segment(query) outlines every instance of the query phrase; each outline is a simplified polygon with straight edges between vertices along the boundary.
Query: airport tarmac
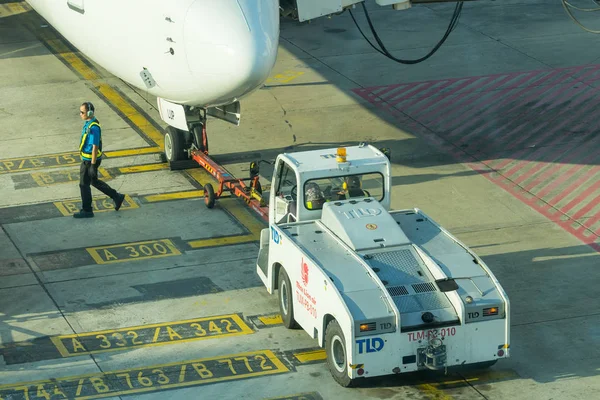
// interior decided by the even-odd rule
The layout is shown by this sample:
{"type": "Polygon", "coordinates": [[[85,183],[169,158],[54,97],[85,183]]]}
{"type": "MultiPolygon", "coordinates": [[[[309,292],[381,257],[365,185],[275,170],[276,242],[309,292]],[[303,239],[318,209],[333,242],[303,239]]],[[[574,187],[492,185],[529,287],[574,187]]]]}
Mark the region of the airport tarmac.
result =
{"type": "MultiPolygon", "coordinates": [[[[161,156],[164,124],[159,118],[155,98],[133,89],[75,51],[21,1],[0,1],[0,399],[82,398],[175,399],[588,399],[600,390],[600,268],[600,139],[597,119],[599,64],[598,36],[584,32],[569,19],[558,1],[483,1],[465,2],[459,25],[435,55],[419,65],[400,65],[378,54],[361,38],[348,13],[303,24],[282,19],[278,61],[266,85],[243,101],[240,127],[210,119],[208,126],[211,155],[236,176],[247,176],[249,162],[260,159],[262,186],[268,188],[269,164],[278,153],[367,142],[391,149],[393,168],[392,207],[421,209],[477,252],[493,271],[511,299],[511,356],[487,370],[412,374],[367,380],[359,388],[343,389],[332,380],[317,343],[301,330],[286,330],[280,323],[276,296],[268,295],[255,271],[259,231],[266,226],[240,199],[224,197],[210,210],[204,206],[202,186],[213,179],[199,167],[172,172],[161,156]],[[82,101],[93,101],[103,128],[105,158],[100,172],[109,184],[128,196],[120,212],[113,211],[111,201],[94,192],[96,217],[77,221],[70,216],[79,208],[77,148],[81,126],[78,110],[82,101]]],[[[432,4],[397,13],[371,6],[372,18],[389,50],[402,59],[423,56],[442,35],[454,5],[432,4]]],[[[355,14],[365,30],[364,14],[357,8],[355,14]]],[[[593,16],[583,14],[582,21],[593,25],[593,16]]]]}

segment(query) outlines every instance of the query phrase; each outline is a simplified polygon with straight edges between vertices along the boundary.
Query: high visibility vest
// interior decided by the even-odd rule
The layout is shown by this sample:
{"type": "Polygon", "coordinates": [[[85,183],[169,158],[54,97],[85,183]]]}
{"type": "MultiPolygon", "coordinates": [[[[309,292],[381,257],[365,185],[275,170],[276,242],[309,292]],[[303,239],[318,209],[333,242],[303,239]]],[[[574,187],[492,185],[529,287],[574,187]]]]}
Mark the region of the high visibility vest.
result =
{"type": "MultiPolygon", "coordinates": [[[[87,158],[92,159],[92,154],[90,153],[86,153],[84,150],[85,144],[90,131],[91,127],[95,125],[100,129],[100,125],[98,121],[96,120],[95,120],[89,124],[84,134],[82,135],[81,140],[80,147],[79,145],[80,156],[83,157],[87,158]]],[[[102,139],[100,134],[100,136],[97,157],[99,159],[102,155],[102,139]]]]}

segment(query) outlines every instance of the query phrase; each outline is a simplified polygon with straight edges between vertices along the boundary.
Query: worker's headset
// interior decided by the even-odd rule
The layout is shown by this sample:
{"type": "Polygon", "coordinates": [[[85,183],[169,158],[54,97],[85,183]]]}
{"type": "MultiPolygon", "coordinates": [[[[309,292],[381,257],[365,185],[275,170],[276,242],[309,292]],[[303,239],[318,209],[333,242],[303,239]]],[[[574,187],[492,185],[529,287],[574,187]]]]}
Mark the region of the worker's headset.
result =
{"type": "Polygon", "coordinates": [[[86,102],[85,105],[86,103],[87,114],[86,114],[88,118],[92,117],[94,114],[95,109],[92,103],[90,102],[86,102]]]}

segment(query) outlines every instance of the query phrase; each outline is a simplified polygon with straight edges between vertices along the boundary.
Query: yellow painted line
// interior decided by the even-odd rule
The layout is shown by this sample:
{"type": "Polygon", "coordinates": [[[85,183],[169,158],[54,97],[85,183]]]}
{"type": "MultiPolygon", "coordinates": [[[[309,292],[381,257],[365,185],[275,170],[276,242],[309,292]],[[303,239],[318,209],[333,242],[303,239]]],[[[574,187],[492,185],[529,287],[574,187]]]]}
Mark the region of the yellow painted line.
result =
{"type": "Polygon", "coordinates": [[[305,72],[301,71],[286,70],[283,73],[277,74],[267,79],[265,83],[267,85],[277,83],[288,83],[292,81],[305,74],[305,72]]]}
{"type": "Polygon", "coordinates": [[[147,148],[129,149],[120,150],[112,151],[105,151],[103,154],[110,158],[117,157],[135,156],[139,155],[152,154],[161,153],[160,148],[156,147],[145,147],[147,148]]]}
{"type": "MultiPolygon", "coordinates": [[[[59,39],[48,29],[39,29],[32,19],[29,23],[31,29],[39,33],[40,37],[52,50],[55,54],[66,62],[79,74],[86,80],[90,81],[101,94],[139,129],[156,144],[159,149],[164,149],[164,141],[162,132],[158,130],[125,99],[113,88],[102,80],[101,76],[87,66],[79,56],[70,51],[63,41],[59,39]]],[[[11,8],[24,12],[32,9],[24,2],[22,6],[20,3],[11,8]]]]}
{"type": "Polygon", "coordinates": [[[268,375],[287,373],[289,369],[270,349],[217,357],[197,359],[181,362],[148,366],[139,368],[105,372],[69,377],[5,385],[0,386],[0,398],[52,398],[56,397],[82,400],[121,396],[137,393],[154,392],[167,389],[195,386],[218,382],[230,381],[268,375]]]}
{"type": "MultiPolygon", "coordinates": [[[[31,176],[37,185],[42,187],[74,182],[79,182],[80,176],[79,178],[80,170],[71,170],[44,172],[39,172],[31,173],[31,176]]],[[[101,180],[110,180],[112,178],[106,169],[100,167],[98,170],[98,178],[101,180]]]]}
{"type": "Polygon", "coordinates": [[[250,212],[240,200],[236,199],[223,199],[220,203],[223,208],[227,211],[238,221],[250,231],[250,234],[241,235],[217,238],[203,239],[189,241],[188,245],[193,248],[199,248],[215,246],[221,246],[245,243],[260,240],[260,233],[263,226],[250,212]]]}
{"type": "Polygon", "coordinates": [[[442,381],[437,383],[431,383],[432,386],[445,386],[458,385],[467,383],[476,384],[488,383],[488,382],[501,380],[521,378],[514,370],[489,370],[487,371],[478,371],[474,373],[470,373],[469,375],[476,375],[469,378],[468,374],[464,379],[442,381]]]}
{"type": "Polygon", "coordinates": [[[268,400],[322,400],[322,398],[318,392],[305,392],[304,393],[300,393],[272,398],[265,399],[268,400]]]}
{"type": "MultiPolygon", "coordinates": [[[[200,168],[202,169],[190,169],[186,170],[186,171],[190,177],[200,185],[203,186],[207,183],[212,183],[214,187],[215,185],[215,181],[214,177],[207,172],[204,168],[200,168]]],[[[217,189],[216,186],[215,189],[217,189]]]]}
{"type": "Polygon", "coordinates": [[[242,202],[235,199],[228,199],[221,202],[222,207],[232,215],[243,225],[251,232],[252,237],[256,240],[260,240],[260,233],[262,229],[266,227],[266,225],[258,220],[242,202]]]}
{"type": "MultiPolygon", "coordinates": [[[[0,160],[0,174],[21,172],[35,170],[51,168],[72,166],[81,164],[81,160],[77,152],[62,153],[13,158],[0,160]]],[[[110,151],[103,153],[108,157],[119,157],[134,156],[138,155],[159,153],[161,150],[156,147],[150,147],[146,148],[110,151]]]]}
{"type": "Polygon", "coordinates": [[[452,397],[447,395],[442,391],[430,384],[421,384],[416,387],[422,392],[428,396],[434,399],[439,400],[451,400],[454,398],[452,397]]]}
{"type": "Polygon", "coordinates": [[[27,157],[23,157],[0,160],[0,174],[26,171],[42,169],[78,165],[81,161],[78,152],[70,152],[68,153],[50,154],[46,155],[27,157]]]}
{"type": "Polygon", "coordinates": [[[279,325],[284,323],[280,314],[274,314],[276,315],[262,316],[258,317],[258,318],[263,324],[268,325],[279,325]]]}
{"type": "Polygon", "coordinates": [[[124,173],[122,174],[145,172],[162,170],[170,168],[168,163],[158,163],[156,164],[151,164],[135,166],[125,167],[120,167],[118,172],[124,173]]]}
{"type": "Polygon", "coordinates": [[[189,246],[194,249],[202,248],[206,247],[223,246],[235,244],[239,244],[252,242],[257,240],[253,235],[245,234],[247,235],[242,235],[226,237],[206,239],[202,239],[190,241],[188,243],[189,246]]]}
{"type": "Polygon", "coordinates": [[[78,356],[84,354],[92,354],[105,352],[118,351],[141,347],[150,347],[178,343],[184,343],[201,340],[251,334],[255,332],[243,321],[239,315],[235,314],[208,317],[164,323],[138,326],[109,330],[98,331],[78,334],[56,336],[49,338],[63,357],[78,356]]]}
{"type": "Polygon", "coordinates": [[[181,253],[172,241],[168,239],[155,240],[136,242],[121,244],[88,248],[85,248],[97,264],[108,264],[138,260],[143,260],[173,256],[177,255],[181,255],[181,253]]]}
{"type": "Polygon", "coordinates": [[[0,10],[0,18],[3,17],[13,16],[27,12],[28,10],[21,6],[21,3],[17,2],[13,2],[11,3],[7,3],[3,4],[4,8],[5,8],[6,12],[2,12],[1,8],[0,10]]]}
{"type": "MultiPolygon", "coordinates": [[[[77,199],[67,200],[53,203],[64,216],[70,216],[79,211],[82,206],[81,200],[77,199]]],[[[101,212],[114,211],[114,203],[112,199],[108,197],[95,197],[92,201],[93,212],[101,212]]],[[[125,199],[119,211],[139,208],[139,206],[129,195],[125,195],[125,199]]]]}
{"type": "Polygon", "coordinates": [[[158,130],[125,99],[117,92],[113,88],[106,84],[101,84],[97,86],[97,88],[101,94],[102,94],[116,107],[136,126],[148,136],[160,149],[164,149],[164,140],[163,133],[158,130]]]}
{"type": "Polygon", "coordinates": [[[22,2],[14,2],[10,3],[7,3],[3,5],[11,12],[10,16],[26,13],[25,12],[31,11],[31,8],[25,2],[26,6],[27,7],[23,7],[22,2]]]}
{"type": "Polygon", "coordinates": [[[293,353],[294,356],[299,362],[304,363],[315,361],[326,360],[327,356],[325,350],[321,349],[322,350],[317,350],[305,352],[297,353],[293,353]]]}
{"type": "Polygon", "coordinates": [[[196,198],[204,196],[204,190],[197,190],[193,191],[177,192],[172,193],[168,193],[153,195],[144,196],[144,200],[148,202],[157,202],[173,200],[184,199],[196,198]]]}

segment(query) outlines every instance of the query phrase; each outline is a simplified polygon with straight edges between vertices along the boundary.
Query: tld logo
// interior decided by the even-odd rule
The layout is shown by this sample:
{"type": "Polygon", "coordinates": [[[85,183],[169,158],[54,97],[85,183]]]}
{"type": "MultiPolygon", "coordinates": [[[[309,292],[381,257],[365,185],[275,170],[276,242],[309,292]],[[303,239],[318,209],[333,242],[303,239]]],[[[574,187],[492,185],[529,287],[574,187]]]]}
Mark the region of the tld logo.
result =
{"type": "Polygon", "coordinates": [[[359,354],[368,353],[378,352],[382,350],[384,346],[384,341],[380,338],[368,338],[364,339],[359,339],[355,341],[358,345],[358,350],[359,354]]]}
{"type": "Polygon", "coordinates": [[[281,236],[278,231],[271,227],[271,233],[272,239],[275,244],[280,244],[281,242],[281,236]]]}

